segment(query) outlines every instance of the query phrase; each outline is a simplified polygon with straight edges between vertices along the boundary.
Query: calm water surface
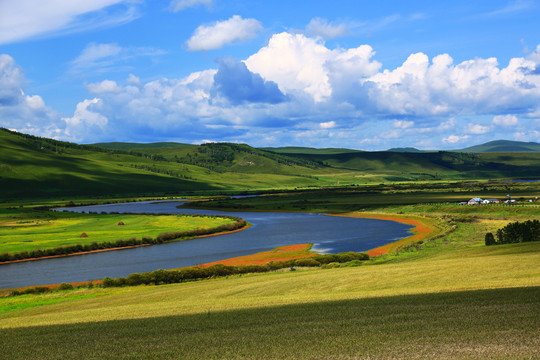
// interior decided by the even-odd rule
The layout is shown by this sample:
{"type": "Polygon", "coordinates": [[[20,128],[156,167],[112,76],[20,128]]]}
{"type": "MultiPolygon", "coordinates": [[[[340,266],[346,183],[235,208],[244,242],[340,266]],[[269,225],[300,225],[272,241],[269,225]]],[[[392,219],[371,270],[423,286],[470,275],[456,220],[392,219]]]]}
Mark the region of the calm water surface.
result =
{"type": "Polygon", "coordinates": [[[314,243],[314,251],[335,253],[349,251],[365,251],[410,235],[411,226],[390,221],[329,216],[320,214],[291,213],[249,212],[226,213],[218,211],[182,209],[177,209],[178,202],[141,202],[137,203],[117,204],[69,208],[69,211],[85,212],[94,211],[140,213],[181,213],[219,215],[231,214],[240,217],[254,225],[250,229],[235,233],[152,246],[74,256],[0,265],[0,288],[7,288],[91,280],[106,277],[122,277],[133,273],[195,265],[274,249],[279,246],[306,243],[314,243]]]}

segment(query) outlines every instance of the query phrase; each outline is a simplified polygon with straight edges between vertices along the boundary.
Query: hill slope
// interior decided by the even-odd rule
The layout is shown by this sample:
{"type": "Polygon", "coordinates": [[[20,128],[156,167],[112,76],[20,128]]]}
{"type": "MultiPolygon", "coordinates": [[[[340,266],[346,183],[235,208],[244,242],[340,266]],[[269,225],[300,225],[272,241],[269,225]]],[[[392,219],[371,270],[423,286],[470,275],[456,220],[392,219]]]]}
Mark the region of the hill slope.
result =
{"type": "Polygon", "coordinates": [[[532,142],[509,141],[507,140],[499,140],[493,141],[487,143],[453,151],[460,152],[480,153],[485,152],[540,152],[540,143],[532,142]]]}
{"type": "Polygon", "coordinates": [[[195,191],[241,190],[313,185],[318,183],[317,179],[308,175],[316,164],[308,168],[309,161],[290,158],[254,149],[246,145],[224,144],[211,144],[200,146],[181,144],[154,146],[132,149],[132,145],[115,144],[116,149],[108,149],[92,145],[80,145],[22,134],[0,128],[0,199],[38,197],[153,194],[176,193],[184,194],[195,191]]]}
{"type": "Polygon", "coordinates": [[[175,193],[185,195],[191,192],[213,192],[278,189],[312,186],[345,185],[386,181],[402,181],[519,178],[540,179],[540,152],[478,153],[442,152],[367,152],[344,149],[281,148],[270,151],[251,147],[245,144],[215,143],[196,145],[173,143],[140,144],[128,143],[99,144],[108,148],[91,145],[80,145],[22,134],[0,128],[0,199],[39,197],[78,196],[102,196],[175,193]]]}

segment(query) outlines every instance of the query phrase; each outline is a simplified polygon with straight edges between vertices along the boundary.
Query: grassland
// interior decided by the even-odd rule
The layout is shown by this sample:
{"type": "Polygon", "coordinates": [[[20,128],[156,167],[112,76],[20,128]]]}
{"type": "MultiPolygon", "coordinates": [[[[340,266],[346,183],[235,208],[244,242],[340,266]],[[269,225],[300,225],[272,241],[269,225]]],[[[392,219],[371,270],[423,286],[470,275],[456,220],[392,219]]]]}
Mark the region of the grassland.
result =
{"type": "Polygon", "coordinates": [[[39,358],[100,358],[141,358],[246,359],[257,358],[280,359],[430,358],[450,359],[538,358],[540,346],[540,243],[529,243],[485,247],[482,242],[485,232],[503,226],[510,221],[538,218],[540,208],[535,206],[468,206],[440,203],[407,205],[380,206],[371,209],[382,216],[399,215],[428,218],[441,228],[442,234],[415,246],[401,248],[397,253],[380,256],[359,267],[330,269],[304,269],[238,276],[175,285],[82,289],[45,294],[0,298],[0,326],[3,335],[0,344],[8,358],[27,358],[39,353],[39,358]]]}
{"type": "Polygon", "coordinates": [[[477,247],[460,249],[436,258],[425,257],[377,266],[273,273],[226,278],[168,286],[84,290],[0,299],[3,354],[11,359],[34,357],[46,359],[57,358],[59,353],[64,358],[191,358],[195,359],[308,358],[314,359],[373,358],[535,358],[539,356],[540,269],[536,266],[540,260],[539,244],[517,244],[488,249],[477,247]]]}
{"type": "Polygon", "coordinates": [[[233,223],[232,219],[216,217],[199,217],[170,215],[170,216],[102,214],[86,214],[45,211],[9,209],[2,208],[0,212],[0,253],[14,253],[39,249],[45,249],[69,245],[99,243],[131,238],[141,239],[144,235],[155,238],[162,233],[212,228],[233,223]],[[83,232],[89,237],[80,237],[83,232]],[[121,221],[125,225],[118,225],[121,221]]]}

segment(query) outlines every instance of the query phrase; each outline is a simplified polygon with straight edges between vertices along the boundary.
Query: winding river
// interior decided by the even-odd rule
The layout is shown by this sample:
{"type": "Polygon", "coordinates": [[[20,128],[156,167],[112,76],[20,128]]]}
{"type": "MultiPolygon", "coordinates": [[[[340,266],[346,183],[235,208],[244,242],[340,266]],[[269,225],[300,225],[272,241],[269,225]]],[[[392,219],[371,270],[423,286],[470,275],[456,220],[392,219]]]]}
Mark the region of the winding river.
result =
{"type": "MultiPolygon", "coordinates": [[[[0,289],[67,282],[74,282],[100,279],[106,276],[115,277],[127,276],[132,273],[196,265],[269,250],[281,246],[305,243],[313,243],[313,251],[335,253],[349,251],[365,251],[397,240],[410,235],[412,226],[391,221],[357,218],[329,216],[321,214],[301,213],[236,212],[232,215],[240,217],[254,225],[247,230],[224,235],[207,237],[159,245],[81,255],[6,264],[0,264],[0,289]]],[[[182,209],[175,208],[182,202],[141,202],[133,203],[90,206],[69,208],[69,211],[84,212],[161,213],[177,214],[182,213],[216,215],[232,214],[219,211],[182,209]]]]}

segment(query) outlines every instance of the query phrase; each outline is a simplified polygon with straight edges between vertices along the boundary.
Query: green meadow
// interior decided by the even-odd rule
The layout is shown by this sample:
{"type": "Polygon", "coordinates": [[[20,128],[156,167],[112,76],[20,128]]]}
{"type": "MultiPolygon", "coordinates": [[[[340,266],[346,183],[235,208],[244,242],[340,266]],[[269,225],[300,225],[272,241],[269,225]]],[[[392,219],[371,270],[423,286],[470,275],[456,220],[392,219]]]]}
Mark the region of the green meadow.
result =
{"type": "Polygon", "coordinates": [[[155,238],[162,233],[193,230],[194,229],[206,229],[234,223],[232,219],[216,217],[202,217],[167,215],[157,216],[153,215],[97,214],[84,214],[64,212],[41,211],[26,209],[5,209],[0,209],[0,253],[8,252],[13,253],[38,249],[47,249],[61,246],[109,242],[121,239],[149,237],[155,238]],[[84,232],[88,237],[80,237],[84,232]],[[125,225],[117,225],[121,222],[125,225]]]}

